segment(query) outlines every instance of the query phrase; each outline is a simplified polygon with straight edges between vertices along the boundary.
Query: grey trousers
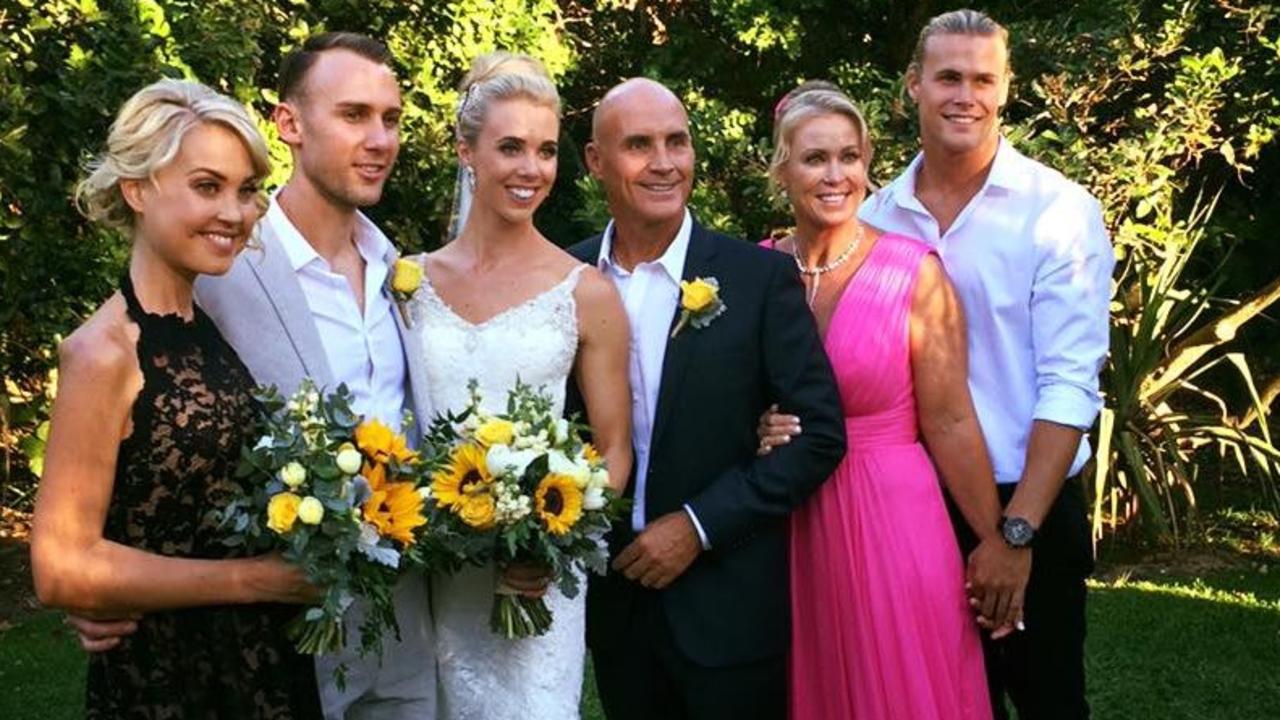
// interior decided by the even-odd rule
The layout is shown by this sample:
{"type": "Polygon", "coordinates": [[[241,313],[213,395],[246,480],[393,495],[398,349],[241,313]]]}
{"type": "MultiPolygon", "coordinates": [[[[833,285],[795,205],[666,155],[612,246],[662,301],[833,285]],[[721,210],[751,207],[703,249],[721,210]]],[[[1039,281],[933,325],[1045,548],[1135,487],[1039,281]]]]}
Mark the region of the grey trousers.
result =
{"type": "Polygon", "coordinates": [[[385,638],[381,657],[370,655],[362,658],[359,654],[358,628],[363,619],[365,605],[358,600],[347,614],[348,647],[340,653],[316,657],[316,670],[325,720],[434,720],[436,716],[437,686],[435,647],[426,581],[421,572],[404,574],[395,588],[394,601],[401,638],[397,641],[393,634],[385,638]],[[345,688],[340,690],[333,679],[334,671],[341,662],[347,667],[345,688]]]}

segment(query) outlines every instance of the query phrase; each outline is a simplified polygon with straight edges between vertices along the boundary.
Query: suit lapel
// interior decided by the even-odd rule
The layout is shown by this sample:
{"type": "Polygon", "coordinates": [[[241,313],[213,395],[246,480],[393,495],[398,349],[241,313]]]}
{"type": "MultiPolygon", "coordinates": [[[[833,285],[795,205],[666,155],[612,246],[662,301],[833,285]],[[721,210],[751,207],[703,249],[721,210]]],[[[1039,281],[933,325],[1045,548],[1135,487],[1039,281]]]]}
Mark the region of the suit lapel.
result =
{"type": "Polygon", "coordinates": [[[266,223],[262,223],[261,241],[263,252],[248,254],[250,268],[272,306],[294,351],[303,365],[304,373],[318,384],[331,389],[334,379],[316,326],[301,286],[284,250],[266,223]]]}
{"type": "MultiPolygon", "coordinates": [[[[421,333],[409,326],[411,319],[404,315],[408,310],[407,303],[404,307],[392,297],[392,311],[401,340],[409,381],[409,391],[412,402],[415,421],[420,431],[424,430],[431,420],[425,362],[425,354],[421,333]]],[[[399,255],[393,247],[384,258],[388,266],[388,285],[395,270],[394,265],[399,255]]],[[[390,294],[385,285],[381,292],[390,294]]]]}
{"type": "MultiPolygon", "coordinates": [[[[694,358],[696,349],[700,342],[700,331],[688,325],[674,338],[670,338],[670,331],[677,323],[681,313],[680,306],[679,302],[671,320],[663,364],[658,400],[650,447],[657,448],[679,397],[686,371],[694,358]]],[[[682,275],[682,280],[689,281],[695,278],[713,276],[712,265],[715,253],[715,243],[696,221],[691,228],[690,241],[682,275]]]]}

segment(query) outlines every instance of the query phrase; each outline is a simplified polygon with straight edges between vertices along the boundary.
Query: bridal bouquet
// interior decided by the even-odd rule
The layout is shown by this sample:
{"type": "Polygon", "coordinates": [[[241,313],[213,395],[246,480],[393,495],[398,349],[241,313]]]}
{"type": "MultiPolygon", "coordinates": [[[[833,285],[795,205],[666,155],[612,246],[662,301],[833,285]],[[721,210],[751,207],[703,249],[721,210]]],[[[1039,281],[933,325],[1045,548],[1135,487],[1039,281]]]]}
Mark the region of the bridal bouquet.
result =
{"type": "MultiPolygon", "coordinates": [[[[432,532],[440,548],[456,563],[530,563],[546,566],[563,594],[572,598],[579,592],[578,572],[605,573],[608,555],[602,538],[622,509],[622,502],[608,485],[609,476],[603,461],[590,444],[582,441],[583,426],[552,414],[552,399],[519,381],[507,398],[507,412],[494,415],[483,410],[476,382],[470,382],[471,403],[457,415],[445,415],[434,422],[423,445],[433,456],[434,471],[430,487],[432,532]]],[[[499,585],[491,613],[491,630],[507,638],[541,635],[550,628],[553,619],[543,599],[526,597],[499,585]]]]}
{"type": "Polygon", "coordinates": [[[302,612],[286,629],[300,653],[323,654],[341,649],[347,641],[342,617],[357,595],[367,599],[371,607],[360,627],[361,652],[379,651],[385,629],[398,632],[391,594],[403,567],[424,564],[425,500],[426,469],[418,454],[407,447],[405,437],[375,419],[362,420],[351,410],[351,393],[344,384],[326,397],[308,379],[292,397],[283,398],[271,387],[255,394],[263,410],[261,437],[254,447],[245,449],[237,473],[242,490],[221,513],[221,526],[231,532],[228,544],[245,546],[255,552],[280,551],[285,559],[302,567],[310,581],[326,591],[321,603],[302,612]]]}

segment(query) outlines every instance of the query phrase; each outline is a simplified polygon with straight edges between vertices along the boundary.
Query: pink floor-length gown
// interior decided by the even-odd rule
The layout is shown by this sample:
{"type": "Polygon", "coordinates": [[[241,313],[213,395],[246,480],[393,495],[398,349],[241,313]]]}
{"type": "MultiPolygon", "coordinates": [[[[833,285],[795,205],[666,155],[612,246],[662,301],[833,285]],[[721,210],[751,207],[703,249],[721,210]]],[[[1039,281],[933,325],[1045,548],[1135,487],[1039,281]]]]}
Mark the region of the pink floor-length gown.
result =
{"type": "Polygon", "coordinates": [[[909,352],[909,306],[921,261],[931,251],[919,241],[887,234],[880,237],[838,301],[824,341],[840,390],[848,438],[848,452],[829,480],[792,516],[790,553],[793,620],[790,672],[790,713],[792,720],[988,720],[992,718],[979,635],[964,594],[962,562],[934,466],[920,442],[909,352]]]}

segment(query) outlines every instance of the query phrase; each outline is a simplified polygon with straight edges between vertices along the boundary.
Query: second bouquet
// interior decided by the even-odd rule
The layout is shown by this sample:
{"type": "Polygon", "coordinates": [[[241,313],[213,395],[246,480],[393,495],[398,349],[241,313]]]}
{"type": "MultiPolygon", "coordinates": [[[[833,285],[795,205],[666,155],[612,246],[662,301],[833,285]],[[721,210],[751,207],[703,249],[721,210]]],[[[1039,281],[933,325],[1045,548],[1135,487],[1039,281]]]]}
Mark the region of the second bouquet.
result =
{"type": "MultiPolygon", "coordinates": [[[[458,414],[437,418],[424,441],[424,450],[431,453],[430,516],[434,545],[456,565],[493,563],[499,568],[518,563],[545,567],[562,594],[574,598],[580,590],[579,576],[588,571],[604,574],[609,556],[603,539],[612,522],[624,512],[623,502],[609,486],[609,475],[602,458],[584,438],[585,426],[553,414],[549,396],[519,381],[507,397],[505,413],[485,412],[475,381],[470,384],[471,402],[458,414]]],[[[498,585],[491,614],[491,630],[509,639],[545,634],[554,620],[543,599],[523,595],[498,585]]]]}
{"type": "MultiPolygon", "coordinates": [[[[308,379],[292,396],[282,397],[271,387],[256,395],[262,409],[261,438],[254,448],[245,450],[238,472],[242,491],[222,512],[223,527],[231,532],[228,543],[243,545],[255,552],[275,551],[302,568],[311,582],[324,589],[323,601],[299,614],[287,631],[301,653],[322,654],[338,651],[348,644],[344,616],[357,596],[367,601],[367,610],[359,628],[361,653],[378,653],[388,632],[399,634],[391,594],[402,571],[427,564],[425,495],[426,469],[417,453],[406,445],[406,436],[374,419],[361,418],[351,410],[352,395],[344,384],[327,396],[308,379]]],[[[340,683],[345,668],[337,669],[340,683]]]]}

